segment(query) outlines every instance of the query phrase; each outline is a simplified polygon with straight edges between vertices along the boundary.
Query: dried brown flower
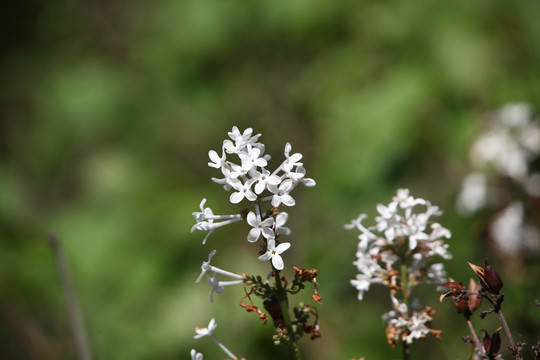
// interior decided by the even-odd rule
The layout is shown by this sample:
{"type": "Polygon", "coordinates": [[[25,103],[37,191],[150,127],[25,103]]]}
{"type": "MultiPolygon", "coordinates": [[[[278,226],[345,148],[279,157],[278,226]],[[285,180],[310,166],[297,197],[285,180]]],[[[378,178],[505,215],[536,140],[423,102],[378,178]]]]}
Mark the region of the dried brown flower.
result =
{"type": "Polygon", "coordinates": [[[483,267],[478,266],[468,262],[469,265],[478,276],[483,288],[491,294],[498,295],[503,286],[503,282],[497,272],[485,261],[484,262],[483,267]]]}

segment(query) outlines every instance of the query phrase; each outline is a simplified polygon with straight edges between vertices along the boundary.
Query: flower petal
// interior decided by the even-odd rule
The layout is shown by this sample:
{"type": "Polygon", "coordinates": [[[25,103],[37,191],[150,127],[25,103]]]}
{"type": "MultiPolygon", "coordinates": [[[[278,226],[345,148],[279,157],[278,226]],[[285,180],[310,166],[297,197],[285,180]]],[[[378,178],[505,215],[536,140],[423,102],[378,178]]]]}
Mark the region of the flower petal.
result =
{"type": "Polygon", "coordinates": [[[272,264],[276,270],[282,270],[284,267],[284,263],[282,257],[279,255],[274,255],[272,258],[272,264]]]}
{"type": "Polygon", "coordinates": [[[249,233],[247,237],[247,240],[250,242],[256,242],[260,236],[261,232],[261,229],[259,228],[252,228],[249,233]]]}
{"type": "Polygon", "coordinates": [[[288,249],[290,248],[291,244],[288,242],[284,243],[282,243],[278,245],[275,249],[275,251],[277,254],[281,254],[282,253],[288,249]]]}
{"type": "Polygon", "coordinates": [[[250,211],[248,214],[246,219],[248,224],[253,227],[255,227],[259,226],[259,221],[258,221],[256,216],[254,212],[250,211]]]}
{"type": "Polygon", "coordinates": [[[258,257],[258,260],[261,261],[267,261],[272,257],[271,254],[272,253],[267,252],[266,253],[258,257]]]}
{"type": "Polygon", "coordinates": [[[293,197],[289,195],[284,195],[281,197],[281,201],[284,205],[289,206],[293,206],[295,205],[295,201],[293,197]]]}
{"type": "Polygon", "coordinates": [[[261,181],[259,180],[255,186],[255,191],[257,194],[261,194],[265,189],[266,187],[266,183],[265,181],[261,181]]]}
{"type": "Polygon", "coordinates": [[[243,199],[244,197],[243,193],[239,192],[235,192],[230,195],[230,202],[234,204],[240,203],[243,199]]]}

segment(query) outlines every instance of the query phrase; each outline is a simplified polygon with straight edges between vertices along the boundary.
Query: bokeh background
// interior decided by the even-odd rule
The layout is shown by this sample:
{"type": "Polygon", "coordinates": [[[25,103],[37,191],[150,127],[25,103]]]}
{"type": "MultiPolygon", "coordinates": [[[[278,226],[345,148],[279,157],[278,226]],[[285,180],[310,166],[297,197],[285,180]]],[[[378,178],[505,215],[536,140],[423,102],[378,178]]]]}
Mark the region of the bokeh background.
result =
{"type": "MultiPolygon", "coordinates": [[[[0,357],[4,359],[75,359],[75,350],[54,257],[44,238],[49,231],[58,233],[70,265],[95,359],[187,359],[193,346],[213,360],[225,357],[209,339],[193,340],[194,328],[205,326],[214,315],[218,320],[217,336],[236,353],[251,359],[277,359],[285,353],[271,344],[272,328],[237,306],[243,290],[230,287],[210,305],[208,285],[195,283],[202,262],[213,248],[217,248],[216,265],[238,272],[265,273],[253,245],[244,240],[249,228],[244,223],[217,230],[203,247],[203,234],[189,232],[201,199],[205,196],[216,213],[235,213],[223,188],[209,180],[217,172],[207,167],[208,149],[218,150],[233,125],[253,128],[277,163],[287,142],[304,155],[304,165],[318,186],[295,190],[296,206],[289,211],[293,246],[286,256],[286,264],[317,268],[324,305],[320,307],[322,339],[301,342],[307,359],[400,358],[400,352],[387,346],[380,315],[391,307],[386,291],[373,287],[361,303],[349,283],[355,274],[356,233],[344,230],[342,226],[363,211],[374,217],[376,203],[388,203],[398,187],[408,187],[414,196],[427,198],[446,211],[440,222],[454,233],[449,246],[455,257],[445,265],[450,275],[466,282],[472,274],[465,261],[480,263],[487,257],[505,279],[506,315],[519,340],[531,343],[540,333],[540,309],[534,307],[538,294],[539,264],[531,260],[520,274],[511,274],[481,236],[490,213],[463,219],[456,214],[454,204],[463,176],[468,173],[467,151],[482,127],[482,115],[511,101],[524,101],[540,108],[540,2],[533,0],[473,1],[349,1],[345,0],[249,1],[228,0],[96,1],[28,0],[5,5],[0,13],[0,288],[0,357]]],[[[449,302],[440,304],[437,291],[430,287],[418,290],[422,301],[438,310],[432,327],[444,330],[442,343],[432,339],[412,345],[412,359],[468,359],[470,347],[460,341],[468,330],[449,302]]],[[[475,326],[493,331],[498,323],[474,317],[475,326]]]]}

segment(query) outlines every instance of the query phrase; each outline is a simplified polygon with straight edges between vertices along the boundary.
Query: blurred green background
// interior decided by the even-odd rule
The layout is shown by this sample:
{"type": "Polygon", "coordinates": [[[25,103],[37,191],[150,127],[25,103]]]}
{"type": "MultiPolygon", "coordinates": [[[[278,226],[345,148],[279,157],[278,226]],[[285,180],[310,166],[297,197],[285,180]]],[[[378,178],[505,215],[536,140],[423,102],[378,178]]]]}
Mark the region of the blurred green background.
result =
{"type": "MultiPolygon", "coordinates": [[[[468,172],[467,149],[481,129],[481,115],[510,101],[525,101],[540,108],[540,2],[533,0],[473,1],[349,1],[345,0],[249,1],[228,0],[94,1],[12,1],[1,11],[0,74],[0,357],[7,359],[75,359],[66,308],[53,256],[44,236],[54,230],[62,239],[85,318],[94,359],[188,359],[191,347],[203,352],[206,360],[225,357],[209,339],[193,340],[194,327],[206,326],[213,315],[218,319],[217,337],[233,351],[250,359],[278,359],[284,352],[271,344],[272,328],[237,306],[243,291],[235,286],[208,303],[209,287],[195,282],[201,263],[212,249],[218,249],[215,264],[236,272],[265,273],[253,245],[244,240],[249,228],[244,223],[217,230],[202,247],[202,232],[189,233],[200,201],[205,196],[215,213],[232,213],[239,209],[228,202],[228,194],[209,179],[219,173],[207,167],[208,149],[218,150],[233,125],[259,132],[275,162],[280,161],[286,141],[303,154],[308,176],[318,181],[315,188],[298,187],[294,195],[298,204],[288,212],[293,246],[286,256],[286,264],[317,268],[324,305],[320,307],[322,339],[301,342],[307,359],[400,358],[400,352],[387,346],[380,315],[391,308],[386,290],[374,287],[360,304],[349,282],[355,274],[356,233],[345,231],[342,226],[363,211],[373,219],[376,203],[388,203],[397,187],[409,187],[414,196],[427,198],[446,211],[440,222],[454,233],[449,246],[455,258],[446,264],[449,274],[465,282],[472,274],[465,261],[480,263],[488,256],[495,267],[501,263],[479,238],[485,218],[460,219],[453,207],[462,177],[468,172]]],[[[468,359],[470,347],[460,341],[468,328],[449,302],[440,304],[433,288],[419,289],[423,303],[438,310],[432,327],[443,330],[443,341],[430,340],[412,345],[412,359],[468,359]]],[[[531,343],[540,332],[540,310],[533,305],[538,292],[539,265],[531,263],[524,277],[505,273],[506,315],[519,340],[531,343]]],[[[474,318],[477,327],[493,331],[498,323],[474,318]]]]}

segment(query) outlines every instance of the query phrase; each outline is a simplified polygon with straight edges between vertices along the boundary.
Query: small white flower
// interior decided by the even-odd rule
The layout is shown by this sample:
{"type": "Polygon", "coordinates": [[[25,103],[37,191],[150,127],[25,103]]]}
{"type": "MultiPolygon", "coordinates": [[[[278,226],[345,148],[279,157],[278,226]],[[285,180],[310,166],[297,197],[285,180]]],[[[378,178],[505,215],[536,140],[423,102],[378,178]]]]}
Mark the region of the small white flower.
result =
{"type": "Polygon", "coordinates": [[[216,273],[213,273],[212,277],[211,278],[208,274],[207,276],[208,282],[211,288],[210,298],[210,302],[213,302],[213,293],[215,292],[219,294],[223,293],[225,289],[223,285],[216,279],[216,273]]]}
{"type": "Polygon", "coordinates": [[[203,240],[202,244],[205,244],[208,238],[214,231],[214,229],[242,220],[241,214],[223,215],[214,215],[213,211],[209,208],[204,208],[205,202],[206,204],[206,199],[203,199],[200,204],[201,212],[192,212],[193,215],[196,220],[196,224],[191,228],[191,232],[197,230],[204,231],[208,231],[208,233],[203,240]],[[214,220],[224,220],[219,222],[214,222],[214,220]]]}
{"type": "Polygon", "coordinates": [[[446,272],[444,266],[444,264],[440,263],[435,263],[437,264],[432,264],[427,270],[427,275],[426,276],[428,280],[431,284],[438,284],[445,283],[447,280],[446,272]]]}
{"type": "Polygon", "coordinates": [[[253,179],[248,179],[243,185],[241,181],[232,182],[232,186],[238,191],[234,192],[230,195],[230,202],[234,204],[240,203],[244,198],[248,199],[250,201],[254,201],[258,198],[252,190],[251,191],[251,186],[255,180],[253,179]]]}
{"type": "Polygon", "coordinates": [[[297,182],[302,180],[301,179],[306,175],[306,170],[302,167],[297,167],[293,172],[293,167],[286,164],[282,167],[286,177],[293,181],[297,182]]]}
{"type": "Polygon", "coordinates": [[[351,280],[350,281],[351,285],[357,289],[358,291],[358,299],[359,301],[363,300],[363,296],[364,292],[369,290],[370,284],[371,284],[370,277],[362,274],[357,274],[355,279],[351,280]]]}
{"type": "MultiPolygon", "coordinates": [[[[213,340],[230,358],[235,360],[239,358],[235,355],[217,339],[213,332],[217,327],[217,321],[213,318],[212,318],[207,328],[195,328],[197,335],[194,336],[195,339],[199,339],[205,336],[207,336],[213,340]]],[[[192,355],[193,357],[194,350],[192,350],[192,355]]],[[[200,358],[202,360],[202,353],[200,358]]]]}
{"type": "Polygon", "coordinates": [[[269,191],[273,193],[272,201],[272,205],[276,207],[282,203],[287,206],[295,206],[295,200],[289,194],[293,187],[293,184],[291,180],[287,179],[282,182],[278,187],[274,185],[268,185],[269,191]]]}
{"type": "Polygon", "coordinates": [[[242,162],[242,169],[244,173],[248,172],[252,169],[259,167],[263,168],[267,165],[267,161],[262,157],[260,157],[262,151],[258,148],[254,148],[250,145],[247,145],[246,151],[244,154],[243,152],[238,154],[242,162]]]}
{"type": "Polygon", "coordinates": [[[216,151],[212,150],[209,151],[209,157],[211,161],[212,162],[208,162],[208,166],[215,168],[222,168],[224,165],[226,161],[226,155],[223,149],[222,150],[222,155],[220,158],[216,151]]]}
{"type": "Polygon", "coordinates": [[[275,221],[276,232],[285,235],[290,235],[291,231],[288,227],[284,227],[288,219],[288,214],[285,212],[281,212],[276,216],[275,221]]]}
{"type": "Polygon", "coordinates": [[[190,355],[191,353],[191,359],[194,360],[203,360],[203,354],[198,352],[194,349],[191,349],[190,355]]]}
{"type": "Polygon", "coordinates": [[[254,169],[249,172],[253,179],[257,181],[255,185],[255,193],[260,194],[266,189],[267,185],[278,185],[281,183],[281,179],[279,176],[271,174],[268,170],[264,169],[263,168],[261,173],[254,169]]]}
{"type": "Polygon", "coordinates": [[[300,153],[295,153],[292,155],[290,155],[292,148],[291,144],[287,142],[285,146],[284,153],[286,159],[285,163],[292,168],[294,166],[302,166],[303,164],[299,162],[302,158],[304,156],[300,153]]]}
{"type": "Polygon", "coordinates": [[[259,257],[259,261],[266,261],[271,260],[274,268],[281,271],[284,267],[284,263],[282,258],[280,254],[287,250],[291,245],[290,243],[281,243],[276,248],[275,243],[275,239],[269,239],[267,246],[267,252],[259,257]]]}
{"type": "Polygon", "coordinates": [[[194,232],[203,222],[208,221],[212,222],[213,220],[212,218],[214,214],[211,208],[205,208],[204,206],[206,202],[206,198],[203,198],[200,204],[200,207],[201,211],[199,212],[193,212],[192,214],[196,220],[196,224],[191,228],[191,232],[194,232]]]}
{"type": "Polygon", "coordinates": [[[461,190],[456,201],[456,207],[459,213],[463,216],[468,216],[474,213],[486,205],[487,195],[486,178],[484,174],[479,172],[473,172],[465,177],[462,182],[461,190]]]}
{"type": "Polygon", "coordinates": [[[252,228],[249,233],[247,238],[249,242],[253,242],[257,241],[262,233],[265,238],[268,239],[275,236],[274,232],[271,228],[274,223],[274,218],[270,217],[262,221],[252,212],[249,212],[247,216],[247,222],[252,228]]]}
{"type": "Polygon", "coordinates": [[[215,318],[212,318],[206,328],[196,328],[195,330],[197,334],[197,335],[194,336],[195,339],[199,339],[205,336],[208,336],[213,335],[213,331],[217,328],[217,322],[215,318]]]}
{"type": "Polygon", "coordinates": [[[196,283],[199,283],[202,278],[206,272],[210,269],[211,265],[210,264],[211,258],[216,254],[216,250],[215,249],[209,253],[208,258],[206,262],[204,260],[201,266],[202,271],[198,278],[197,277],[196,283]]]}

